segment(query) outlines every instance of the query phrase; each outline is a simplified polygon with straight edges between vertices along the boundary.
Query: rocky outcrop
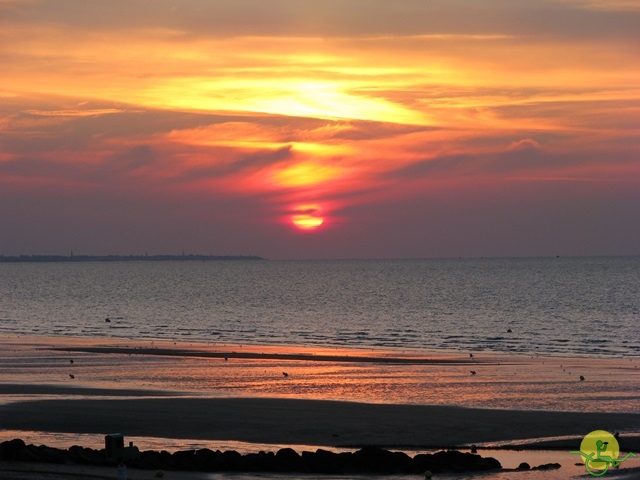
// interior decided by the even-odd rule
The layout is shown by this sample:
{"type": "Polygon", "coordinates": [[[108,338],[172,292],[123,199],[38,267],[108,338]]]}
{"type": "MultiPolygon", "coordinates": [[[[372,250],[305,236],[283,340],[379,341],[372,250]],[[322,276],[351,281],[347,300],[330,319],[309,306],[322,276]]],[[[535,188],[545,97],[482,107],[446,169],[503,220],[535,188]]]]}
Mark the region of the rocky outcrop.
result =
{"type": "MultiPolygon", "coordinates": [[[[374,447],[366,447],[354,452],[335,452],[319,449],[314,452],[305,451],[300,454],[291,448],[285,448],[275,452],[261,452],[242,455],[235,451],[214,451],[209,449],[189,450],[172,453],[164,451],[142,451],[137,459],[127,463],[132,468],[155,470],[171,470],[217,472],[290,472],[330,474],[360,473],[365,474],[371,473],[382,474],[441,472],[462,472],[501,469],[500,463],[493,458],[485,458],[475,454],[453,451],[443,451],[432,454],[419,454],[412,457],[402,452],[396,452],[374,447]]],[[[26,445],[24,441],[18,439],[0,443],[0,460],[51,463],[71,463],[91,465],[109,465],[105,451],[75,446],[65,450],[42,446],[26,445]]]]}

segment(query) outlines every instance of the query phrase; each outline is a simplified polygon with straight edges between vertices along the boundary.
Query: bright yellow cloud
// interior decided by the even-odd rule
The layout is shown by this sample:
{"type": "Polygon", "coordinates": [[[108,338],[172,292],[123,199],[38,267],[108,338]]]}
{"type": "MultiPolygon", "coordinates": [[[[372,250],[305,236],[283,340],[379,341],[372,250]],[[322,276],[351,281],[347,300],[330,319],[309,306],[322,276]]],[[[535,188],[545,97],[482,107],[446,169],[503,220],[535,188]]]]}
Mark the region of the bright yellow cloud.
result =
{"type": "MultiPolygon", "coordinates": [[[[166,180],[181,178],[187,185],[219,190],[297,195],[296,202],[324,201],[321,195],[337,197],[380,189],[393,173],[417,164],[430,174],[422,174],[423,182],[432,182],[446,167],[430,168],[429,162],[448,157],[482,155],[500,152],[519,139],[545,137],[539,144],[554,152],[578,150],[590,141],[595,146],[608,142],[626,148],[632,144],[639,92],[640,64],[631,39],[612,37],[594,42],[585,37],[565,38],[494,33],[393,34],[314,37],[243,36],[207,37],[165,27],[118,29],[66,29],[53,22],[29,26],[3,24],[0,30],[0,56],[6,59],[0,79],[0,97],[12,100],[21,94],[30,99],[60,96],[68,100],[31,105],[0,118],[0,129],[36,138],[45,127],[98,116],[106,123],[110,114],[157,109],[158,115],[202,113],[202,121],[154,129],[132,124],[131,140],[111,140],[102,155],[106,159],[122,148],[144,143],[167,155],[146,172],[166,180]],[[82,100],[89,100],[90,106],[75,108],[82,100]]],[[[452,176],[464,170],[453,159],[448,167],[452,176]]],[[[607,2],[583,0],[582,5],[603,6],[607,2]]],[[[106,127],[95,135],[95,142],[112,130],[106,127]]],[[[83,162],[84,152],[67,156],[83,162]]],[[[620,9],[630,3],[622,0],[614,2],[620,9]]],[[[68,132],[83,131],[75,125],[68,132]]]]}
{"type": "Polygon", "coordinates": [[[298,187],[313,186],[333,180],[338,180],[343,173],[341,169],[336,167],[310,162],[303,162],[282,169],[275,172],[272,177],[275,183],[280,186],[287,187],[298,187]]]}

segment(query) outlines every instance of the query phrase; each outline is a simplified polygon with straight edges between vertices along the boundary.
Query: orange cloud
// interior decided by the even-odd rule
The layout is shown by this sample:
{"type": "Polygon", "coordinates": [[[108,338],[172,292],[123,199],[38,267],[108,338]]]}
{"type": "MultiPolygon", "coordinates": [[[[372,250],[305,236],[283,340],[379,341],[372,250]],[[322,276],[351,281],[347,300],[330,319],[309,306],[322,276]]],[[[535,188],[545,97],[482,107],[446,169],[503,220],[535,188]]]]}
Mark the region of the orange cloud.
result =
{"type": "Polygon", "coordinates": [[[151,197],[162,191],[248,199],[279,221],[307,205],[316,205],[327,225],[347,210],[401,198],[422,198],[433,190],[481,182],[500,184],[531,181],[606,182],[638,180],[637,154],[640,135],[640,63],[637,53],[637,13],[628,2],[572,1],[545,2],[534,9],[522,2],[498,2],[502,8],[493,8],[463,1],[467,15],[446,3],[436,13],[433,2],[405,1],[406,12],[392,2],[376,2],[368,16],[356,15],[355,0],[338,13],[322,3],[287,9],[288,2],[276,2],[270,7],[247,0],[256,9],[241,9],[234,3],[202,2],[199,14],[187,6],[145,12],[141,2],[91,5],[67,1],[78,8],[70,16],[46,2],[1,2],[0,55],[4,59],[0,85],[0,184],[63,185],[83,191],[123,189],[151,197]]]}

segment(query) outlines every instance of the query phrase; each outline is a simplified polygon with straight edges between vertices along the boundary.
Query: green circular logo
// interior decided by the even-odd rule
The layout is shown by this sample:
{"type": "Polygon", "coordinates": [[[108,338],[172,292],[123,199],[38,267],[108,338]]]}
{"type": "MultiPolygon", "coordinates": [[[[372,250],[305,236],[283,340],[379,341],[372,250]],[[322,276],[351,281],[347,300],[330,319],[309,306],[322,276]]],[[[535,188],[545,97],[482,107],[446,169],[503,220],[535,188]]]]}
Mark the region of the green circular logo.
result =
{"type": "Polygon", "coordinates": [[[609,462],[617,460],[619,456],[619,445],[617,439],[609,432],[601,430],[597,430],[591,432],[585,436],[580,445],[580,451],[589,456],[583,458],[589,469],[600,470],[606,470],[609,462]]]}
{"type": "Polygon", "coordinates": [[[582,440],[579,451],[570,451],[571,454],[581,454],[586,470],[590,475],[599,477],[607,473],[609,467],[619,468],[619,465],[631,457],[637,457],[636,453],[630,452],[621,459],[618,459],[620,452],[619,444],[615,436],[606,431],[600,430],[596,430],[586,435],[582,440]]]}

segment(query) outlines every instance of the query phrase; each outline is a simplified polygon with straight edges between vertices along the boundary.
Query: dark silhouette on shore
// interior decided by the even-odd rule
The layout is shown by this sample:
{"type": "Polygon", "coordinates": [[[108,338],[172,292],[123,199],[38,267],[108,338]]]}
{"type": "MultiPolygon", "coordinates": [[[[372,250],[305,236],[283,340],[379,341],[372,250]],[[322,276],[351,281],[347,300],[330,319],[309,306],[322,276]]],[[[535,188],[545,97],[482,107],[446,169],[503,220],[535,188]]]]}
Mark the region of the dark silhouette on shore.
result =
{"type": "MultiPolygon", "coordinates": [[[[473,472],[492,470],[499,471],[503,468],[497,459],[454,450],[438,452],[434,454],[418,454],[413,457],[401,452],[394,452],[373,446],[366,446],[356,451],[336,453],[321,449],[299,453],[288,447],[277,451],[241,454],[233,450],[223,451],[206,449],[179,451],[172,454],[166,451],[142,451],[136,459],[127,462],[128,467],[150,470],[217,472],[257,472],[343,474],[417,474],[429,470],[433,472],[473,472]]],[[[100,466],[113,465],[104,449],[98,450],[75,445],[66,450],[45,446],[27,445],[21,438],[0,443],[0,460],[40,463],[74,464],[100,466]]]]}

